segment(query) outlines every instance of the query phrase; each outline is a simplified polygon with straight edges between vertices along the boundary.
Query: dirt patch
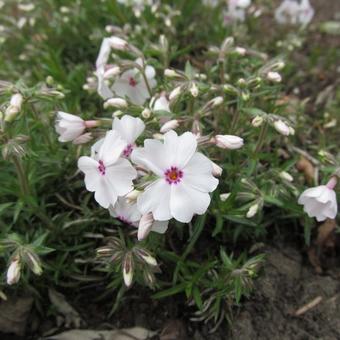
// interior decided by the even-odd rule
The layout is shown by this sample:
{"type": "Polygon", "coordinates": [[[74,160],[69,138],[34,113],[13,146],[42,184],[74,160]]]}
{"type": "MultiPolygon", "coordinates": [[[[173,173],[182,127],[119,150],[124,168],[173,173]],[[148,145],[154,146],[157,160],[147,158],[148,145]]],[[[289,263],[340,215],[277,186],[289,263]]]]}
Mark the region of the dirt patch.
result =
{"type": "Polygon", "coordinates": [[[233,339],[252,340],[277,340],[293,339],[298,340],[310,340],[314,339],[335,340],[340,338],[340,296],[339,271],[330,271],[322,276],[316,274],[309,264],[303,264],[303,259],[301,255],[296,249],[288,248],[281,250],[273,248],[266,250],[267,260],[263,274],[257,281],[253,297],[245,303],[233,326],[233,339]],[[302,307],[306,307],[300,316],[296,316],[296,312],[302,307]]]}

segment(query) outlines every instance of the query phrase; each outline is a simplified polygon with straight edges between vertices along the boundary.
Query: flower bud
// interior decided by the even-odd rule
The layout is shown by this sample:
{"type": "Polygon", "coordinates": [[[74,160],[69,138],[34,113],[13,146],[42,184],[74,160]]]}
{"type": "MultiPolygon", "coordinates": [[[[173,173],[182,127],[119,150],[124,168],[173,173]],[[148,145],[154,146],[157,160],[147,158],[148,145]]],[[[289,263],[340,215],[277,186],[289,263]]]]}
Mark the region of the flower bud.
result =
{"type": "Polygon", "coordinates": [[[123,276],[124,282],[127,287],[130,287],[132,283],[133,279],[133,270],[134,272],[133,263],[133,259],[132,254],[130,251],[126,253],[123,260],[123,266],[122,264],[123,270],[123,276]]]}
{"type": "Polygon", "coordinates": [[[128,105],[127,101],[125,99],[121,98],[111,98],[104,102],[104,108],[107,109],[109,107],[113,107],[117,108],[122,109],[126,108],[128,105]]]}
{"type": "Polygon", "coordinates": [[[41,263],[39,257],[35,254],[28,251],[25,254],[28,266],[32,270],[34,274],[39,275],[43,274],[42,273],[41,263]]]}
{"type": "Polygon", "coordinates": [[[15,284],[20,280],[21,270],[21,266],[20,259],[18,258],[14,258],[16,259],[13,259],[8,268],[7,273],[7,284],[10,285],[15,284]]]}
{"type": "Polygon", "coordinates": [[[288,125],[281,120],[278,120],[274,122],[274,127],[276,130],[276,131],[285,136],[291,135],[290,134],[290,130],[288,125]]]}
{"type": "Polygon", "coordinates": [[[257,203],[256,203],[250,207],[246,215],[247,218],[251,218],[255,216],[257,213],[259,208],[259,204],[257,203]]]}
{"type": "Polygon", "coordinates": [[[264,120],[263,117],[259,116],[256,116],[252,121],[252,123],[251,123],[254,127],[258,127],[261,126],[264,120]]]}
{"type": "Polygon", "coordinates": [[[183,79],[184,77],[183,75],[176,71],[172,69],[165,69],[164,74],[165,77],[170,78],[179,78],[183,79]]]}
{"type": "Polygon", "coordinates": [[[128,49],[129,45],[127,41],[118,37],[115,36],[108,39],[110,39],[110,44],[113,49],[124,51],[128,49]]]}
{"type": "Polygon", "coordinates": [[[216,146],[221,148],[224,149],[228,149],[232,150],[241,148],[244,144],[244,142],[242,138],[237,136],[231,135],[216,135],[212,140],[213,143],[217,145],[216,146]]]}
{"type": "Polygon", "coordinates": [[[141,114],[144,119],[149,119],[151,117],[152,113],[150,109],[146,108],[142,111],[142,112],[141,114]]]}
{"type": "Polygon", "coordinates": [[[182,93],[182,89],[181,86],[176,87],[174,90],[172,90],[169,95],[169,100],[172,101],[178,98],[178,96],[182,93]]]}
{"type": "Polygon", "coordinates": [[[190,87],[190,92],[193,97],[197,97],[199,93],[198,87],[197,86],[195,82],[193,82],[190,87]]]}
{"type": "Polygon", "coordinates": [[[147,237],[151,230],[154,220],[152,213],[150,212],[151,213],[144,214],[141,218],[139,222],[137,237],[139,241],[144,239],[147,237]]]}
{"type": "Polygon", "coordinates": [[[277,72],[269,71],[271,72],[268,72],[266,76],[268,80],[274,82],[279,83],[283,80],[282,79],[281,75],[277,72]]]}
{"type": "Polygon", "coordinates": [[[221,167],[214,162],[212,162],[212,169],[213,167],[212,172],[213,176],[217,177],[221,176],[221,175],[223,171],[222,167],[221,167]]]}
{"type": "Polygon", "coordinates": [[[8,122],[13,121],[13,120],[17,115],[20,112],[23,101],[23,98],[21,94],[17,93],[12,96],[10,100],[10,104],[5,111],[5,121],[8,122]]]}
{"type": "Polygon", "coordinates": [[[108,79],[114,78],[115,76],[119,75],[121,71],[120,67],[116,66],[114,66],[110,68],[104,72],[103,76],[105,80],[108,79]]]}
{"type": "Polygon", "coordinates": [[[152,266],[157,266],[157,262],[155,258],[151,256],[151,255],[147,250],[140,248],[134,248],[135,255],[141,259],[143,261],[152,266]]]}
{"type": "Polygon", "coordinates": [[[235,50],[235,52],[241,56],[245,56],[247,52],[247,50],[245,48],[241,47],[236,47],[235,50]]]}
{"type": "Polygon", "coordinates": [[[224,84],[223,87],[224,92],[225,92],[232,95],[237,95],[239,93],[238,89],[233,86],[234,85],[228,84],[224,84]]]}
{"type": "Polygon", "coordinates": [[[221,201],[224,202],[230,197],[231,193],[222,193],[224,194],[220,194],[220,196],[219,196],[221,201]]]}
{"type": "Polygon", "coordinates": [[[279,174],[279,176],[280,178],[289,182],[292,182],[293,181],[293,177],[287,172],[285,171],[281,171],[279,174]]]}
{"type": "Polygon", "coordinates": [[[131,203],[136,201],[138,197],[141,193],[141,191],[135,189],[128,193],[125,197],[127,203],[131,203]]]}
{"type": "Polygon", "coordinates": [[[160,130],[161,133],[165,133],[171,130],[176,129],[179,125],[179,121],[175,119],[173,120],[171,120],[162,125],[161,129],[160,130]]]}

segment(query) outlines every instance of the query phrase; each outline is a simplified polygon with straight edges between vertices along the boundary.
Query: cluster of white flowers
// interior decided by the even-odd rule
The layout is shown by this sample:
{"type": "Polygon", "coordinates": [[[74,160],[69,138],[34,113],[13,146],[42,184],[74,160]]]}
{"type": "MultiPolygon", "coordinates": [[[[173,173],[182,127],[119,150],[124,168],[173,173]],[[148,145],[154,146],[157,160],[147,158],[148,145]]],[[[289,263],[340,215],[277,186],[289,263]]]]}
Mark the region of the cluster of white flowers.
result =
{"type": "MultiPolygon", "coordinates": [[[[274,17],[276,21],[280,24],[293,24],[308,25],[313,18],[314,14],[314,10],[310,4],[309,0],[283,0],[279,7],[275,11],[274,17]]],[[[227,3],[227,8],[223,11],[224,21],[224,25],[229,25],[235,22],[244,22],[246,18],[247,12],[251,5],[251,0],[229,0],[225,1],[213,0],[202,0],[202,3],[206,6],[212,7],[213,8],[217,7],[220,3],[227,3]]],[[[259,10],[253,13],[255,17],[261,11],[259,10]]]]}
{"type": "MultiPolygon", "coordinates": [[[[185,82],[168,93],[161,91],[156,94],[156,71],[152,66],[148,65],[142,52],[122,38],[115,36],[104,39],[96,62],[97,92],[105,100],[104,108],[108,109],[112,107],[120,110],[138,109],[141,119],[128,114],[118,117],[122,111],[115,112],[111,130],[93,144],[90,156],[82,156],[78,161],[78,167],[85,175],[85,185],[88,191],[93,192],[95,200],[113,216],[125,223],[138,228],[138,239],[144,239],[151,230],[163,234],[167,229],[169,220],[173,219],[185,223],[190,222],[195,214],[205,214],[211,201],[210,193],[214,191],[219,183],[216,177],[221,175],[223,169],[197,150],[200,144],[216,146],[220,148],[232,150],[241,148],[245,142],[241,137],[230,135],[202,136],[200,132],[185,132],[179,136],[174,130],[180,126],[181,119],[159,120],[160,129],[157,133],[147,128],[141,118],[148,119],[159,111],[168,113],[171,117],[171,100],[175,100],[182,91],[187,91],[194,97],[198,96],[198,88],[194,81],[185,82]],[[128,52],[139,57],[134,61],[117,59],[115,64],[109,63],[112,50],[128,52]],[[137,145],[137,140],[153,134],[153,139],[144,139],[144,146],[137,145]]],[[[92,133],[84,130],[94,128],[102,124],[101,120],[85,121],[79,117],[63,112],[57,112],[56,130],[60,136],[59,141],[63,142],[72,141],[76,144],[87,143],[92,137],[92,133]]],[[[223,103],[223,97],[216,97],[206,103],[201,112],[208,112],[223,103]]],[[[164,77],[187,79],[178,71],[167,69],[164,73],[164,77]]]]}
{"type": "Polygon", "coordinates": [[[307,25],[312,19],[314,15],[314,10],[310,4],[309,0],[283,0],[280,6],[276,9],[275,14],[275,18],[278,23],[283,24],[296,24],[307,25]]]}

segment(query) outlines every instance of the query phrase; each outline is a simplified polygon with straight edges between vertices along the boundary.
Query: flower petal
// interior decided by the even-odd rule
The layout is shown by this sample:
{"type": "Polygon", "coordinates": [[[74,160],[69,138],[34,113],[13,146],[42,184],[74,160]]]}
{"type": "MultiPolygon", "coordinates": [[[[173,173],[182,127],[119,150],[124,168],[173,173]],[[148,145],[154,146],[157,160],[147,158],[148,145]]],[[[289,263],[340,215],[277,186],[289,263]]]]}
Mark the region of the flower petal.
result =
{"type": "Polygon", "coordinates": [[[145,124],[143,122],[140,118],[136,118],[129,115],[125,115],[120,119],[116,117],[113,122],[113,130],[117,131],[125,141],[129,144],[133,144],[140,135],[141,135],[145,128],[145,124]]]}
{"type": "Polygon", "coordinates": [[[113,163],[117,161],[126,145],[126,144],[122,139],[118,133],[119,132],[113,131],[112,130],[108,132],[107,133],[101,146],[98,152],[98,159],[103,160],[106,167],[113,163]]]}
{"type": "Polygon", "coordinates": [[[152,212],[155,220],[161,221],[165,221],[171,219],[171,216],[169,207],[171,187],[166,183],[164,179],[159,179],[147,187],[143,193],[139,196],[137,200],[137,204],[138,208],[142,214],[152,212]]]}
{"type": "Polygon", "coordinates": [[[209,194],[196,190],[183,182],[179,184],[171,186],[170,208],[171,214],[175,219],[186,224],[192,220],[194,214],[198,214],[200,215],[205,213],[210,203],[211,199],[209,194]]]}

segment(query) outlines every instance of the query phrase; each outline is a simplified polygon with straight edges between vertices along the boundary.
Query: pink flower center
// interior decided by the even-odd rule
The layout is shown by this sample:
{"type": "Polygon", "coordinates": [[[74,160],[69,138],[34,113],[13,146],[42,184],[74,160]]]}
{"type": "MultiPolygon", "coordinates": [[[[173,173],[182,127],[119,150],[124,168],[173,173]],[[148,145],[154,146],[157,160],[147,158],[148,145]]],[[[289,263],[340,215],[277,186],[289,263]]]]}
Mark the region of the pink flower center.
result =
{"type": "Polygon", "coordinates": [[[165,174],[165,178],[169,185],[170,184],[177,184],[182,180],[183,176],[183,171],[174,166],[172,166],[172,167],[166,170],[164,174],[165,174]]]}
{"type": "Polygon", "coordinates": [[[130,77],[129,80],[129,84],[130,86],[135,87],[137,85],[137,81],[132,77],[130,77]]]}
{"type": "Polygon", "coordinates": [[[124,148],[123,154],[126,158],[129,157],[133,150],[133,146],[132,144],[128,144],[125,149],[124,148]]]}
{"type": "Polygon", "coordinates": [[[106,168],[102,160],[99,160],[99,162],[98,169],[101,175],[104,176],[106,172],[106,168]]]}

